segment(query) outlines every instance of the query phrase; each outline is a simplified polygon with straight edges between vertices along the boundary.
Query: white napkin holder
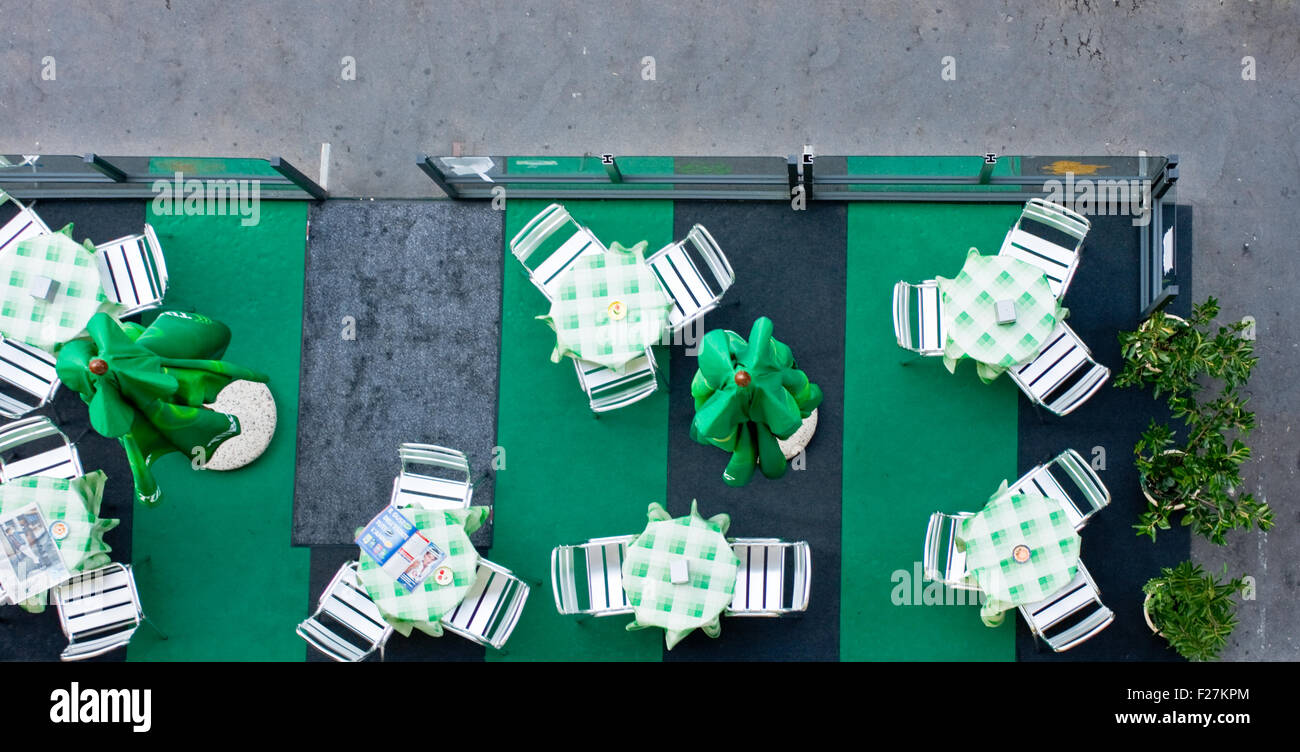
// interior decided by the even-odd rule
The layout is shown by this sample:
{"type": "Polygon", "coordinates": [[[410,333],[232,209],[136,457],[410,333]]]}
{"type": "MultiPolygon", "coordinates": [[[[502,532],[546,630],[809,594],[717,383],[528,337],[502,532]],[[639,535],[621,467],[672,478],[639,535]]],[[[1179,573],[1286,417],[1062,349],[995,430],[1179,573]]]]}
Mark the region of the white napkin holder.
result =
{"type": "Polygon", "coordinates": [[[670,561],[670,582],[675,585],[686,584],[690,582],[689,569],[687,560],[683,558],[677,558],[670,561]]]}
{"type": "Polygon", "coordinates": [[[48,277],[37,275],[31,281],[28,290],[29,294],[33,297],[48,302],[52,301],[56,294],[59,286],[58,282],[48,277]]]}
{"type": "Polygon", "coordinates": [[[1014,301],[1009,299],[1004,299],[995,301],[995,311],[997,324],[1002,325],[1010,324],[1016,322],[1016,310],[1014,301]]]}

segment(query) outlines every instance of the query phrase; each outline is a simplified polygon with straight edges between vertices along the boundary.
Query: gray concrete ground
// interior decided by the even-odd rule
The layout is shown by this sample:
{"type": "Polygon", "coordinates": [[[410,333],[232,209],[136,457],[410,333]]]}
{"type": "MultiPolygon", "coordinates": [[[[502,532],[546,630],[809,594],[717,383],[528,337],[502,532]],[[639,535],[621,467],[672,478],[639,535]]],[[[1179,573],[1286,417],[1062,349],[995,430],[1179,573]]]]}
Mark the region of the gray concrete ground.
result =
{"type": "Polygon", "coordinates": [[[1246,605],[1226,658],[1299,660],[1300,590],[1300,509],[1291,498],[1299,462],[1291,425],[1300,413],[1291,378],[1300,364],[1300,338],[1286,326],[1300,272],[1295,252],[1300,216],[1294,209],[1300,102],[1300,5],[1288,0],[1075,0],[962,3],[953,0],[783,3],[748,0],[654,3],[557,1],[467,3],[159,0],[6,3],[0,70],[0,152],[283,156],[316,176],[321,143],[330,143],[329,189],[339,196],[428,197],[437,191],[413,166],[417,152],[449,153],[457,141],[467,154],[787,154],[810,142],[823,154],[1086,154],[1177,153],[1183,158],[1178,200],[1196,205],[1196,290],[1220,297],[1227,317],[1256,316],[1262,360],[1252,384],[1259,421],[1248,485],[1277,506],[1279,527],[1270,534],[1238,533],[1226,548],[1196,544],[1198,559],[1256,577],[1259,599],[1246,605]],[[642,79],[645,56],[655,57],[655,80],[642,79]],[[355,59],[356,80],[343,80],[345,56],[355,59]],[[956,80],[941,77],[947,56],[956,80]]]}

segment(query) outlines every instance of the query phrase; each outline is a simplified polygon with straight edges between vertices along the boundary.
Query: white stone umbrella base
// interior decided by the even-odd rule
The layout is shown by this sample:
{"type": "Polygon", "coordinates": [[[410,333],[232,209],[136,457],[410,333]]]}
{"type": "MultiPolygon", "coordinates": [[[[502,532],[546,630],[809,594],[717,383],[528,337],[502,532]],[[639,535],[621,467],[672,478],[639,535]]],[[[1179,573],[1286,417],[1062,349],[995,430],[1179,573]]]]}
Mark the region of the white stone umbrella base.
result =
{"type": "Polygon", "coordinates": [[[216,411],[234,415],[240,422],[241,431],[239,435],[226,440],[207,461],[205,468],[211,470],[225,471],[237,469],[248,465],[265,452],[275,432],[277,420],[277,411],[271,391],[266,384],[242,380],[232,382],[220,391],[214,402],[206,406],[216,411]]]}
{"type": "Polygon", "coordinates": [[[800,428],[786,440],[778,439],[778,444],[788,462],[801,452],[811,440],[815,432],[818,418],[818,412],[816,408],[807,418],[803,420],[800,428]]]}

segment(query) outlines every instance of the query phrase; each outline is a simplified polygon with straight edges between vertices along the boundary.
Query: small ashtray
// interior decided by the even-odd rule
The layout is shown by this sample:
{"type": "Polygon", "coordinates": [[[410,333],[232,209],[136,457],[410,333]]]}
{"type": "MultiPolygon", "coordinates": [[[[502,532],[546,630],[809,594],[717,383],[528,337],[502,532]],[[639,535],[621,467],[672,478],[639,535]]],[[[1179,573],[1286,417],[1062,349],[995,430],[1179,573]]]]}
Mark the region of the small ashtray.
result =
{"type": "Polygon", "coordinates": [[[449,567],[443,566],[434,571],[434,579],[437,584],[443,586],[449,585],[453,582],[454,578],[452,570],[449,567]]]}
{"type": "Polygon", "coordinates": [[[996,322],[1000,325],[1010,324],[1016,322],[1016,310],[1014,301],[1009,299],[995,301],[995,306],[996,322]]]}
{"type": "Polygon", "coordinates": [[[689,583],[690,580],[688,562],[684,559],[674,559],[670,564],[670,582],[675,585],[689,583]]]}
{"type": "Polygon", "coordinates": [[[1013,559],[1018,563],[1025,563],[1031,558],[1031,552],[1028,546],[1021,544],[1013,548],[1012,555],[1013,559]]]}
{"type": "Polygon", "coordinates": [[[56,294],[59,286],[58,282],[50,278],[38,275],[33,278],[29,286],[28,292],[33,297],[48,302],[52,301],[56,294]]]}

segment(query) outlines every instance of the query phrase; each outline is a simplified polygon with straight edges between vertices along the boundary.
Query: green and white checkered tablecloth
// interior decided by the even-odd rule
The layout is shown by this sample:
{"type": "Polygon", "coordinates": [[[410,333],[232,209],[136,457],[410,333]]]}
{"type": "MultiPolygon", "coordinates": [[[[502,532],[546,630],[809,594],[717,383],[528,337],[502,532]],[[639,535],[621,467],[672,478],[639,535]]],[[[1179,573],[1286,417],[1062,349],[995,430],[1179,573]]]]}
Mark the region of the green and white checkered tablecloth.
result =
{"type": "Polygon", "coordinates": [[[649,510],[650,521],[646,529],[628,548],[622,571],[623,585],[636,617],[628,626],[629,630],[657,627],[666,629],[666,644],[670,650],[693,629],[702,628],[711,638],[720,635],[719,617],[732,601],[740,561],[724,537],[730,521],[726,514],[703,520],[693,500],[690,515],[673,520],[660,504],[651,504],[649,510]],[[688,565],[690,582],[676,585],[671,583],[670,566],[674,559],[684,559],[688,565]]]}
{"type": "Polygon", "coordinates": [[[644,353],[647,347],[658,342],[666,326],[672,302],[643,257],[647,243],[643,241],[626,250],[617,243],[612,244],[608,252],[580,256],[566,271],[547,315],[537,317],[552,327],[556,334],[556,344],[551,358],[555,362],[568,355],[622,372],[628,362],[644,353]]]}
{"type": "MultiPolygon", "coordinates": [[[[106,477],[101,470],[70,480],[39,476],[24,477],[0,485],[0,518],[36,502],[50,527],[60,521],[66,524],[66,535],[61,541],[56,537],[55,542],[65,565],[73,573],[90,571],[109,564],[111,548],[104,542],[103,535],[116,527],[120,521],[114,518],[102,519],[99,514],[106,477]]],[[[43,611],[47,602],[47,593],[42,593],[18,604],[34,614],[43,611]]]]}
{"type": "Polygon", "coordinates": [[[431,510],[409,507],[400,510],[424,535],[446,553],[447,557],[440,566],[448,566],[453,572],[453,582],[445,586],[437,584],[431,575],[413,591],[409,592],[392,577],[383,571],[375,560],[363,552],[359,559],[358,580],[389,623],[404,636],[409,636],[414,628],[438,638],[443,633],[440,621],[444,615],[450,614],[467,594],[475,578],[479,556],[469,540],[466,527],[472,516],[478,524],[487,517],[488,507],[475,506],[468,509],[446,510],[431,510]]]}
{"type": "Polygon", "coordinates": [[[1002,622],[1002,611],[1044,599],[1068,584],[1077,572],[1081,540],[1062,508],[1059,501],[1039,495],[1009,493],[1005,480],[984,509],[963,521],[956,532],[957,544],[966,554],[966,567],[987,597],[980,615],[990,627],[1002,622]],[[1022,544],[1029,549],[1029,559],[1022,563],[1014,558],[1014,550],[1022,544]]]}
{"type": "Polygon", "coordinates": [[[943,360],[949,372],[954,372],[957,360],[968,356],[977,362],[977,373],[987,383],[1009,368],[1029,361],[1044,347],[1056,323],[1068,314],[1053,294],[1047,279],[1041,270],[1020,260],[1001,256],[982,256],[972,247],[959,274],[953,279],[937,277],[948,331],[943,360]],[[998,300],[1013,300],[1016,308],[1016,322],[1003,325],[997,324],[995,305],[998,300]]]}
{"type": "Polygon", "coordinates": [[[82,334],[89,319],[99,311],[116,316],[126,308],[109,300],[103,291],[93,246],[76,243],[69,235],[71,225],[58,232],[28,239],[0,256],[0,331],[6,338],[15,339],[50,352],[82,334]],[[48,301],[34,297],[29,292],[31,284],[40,275],[59,283],[53,299],[48,301]]]}

